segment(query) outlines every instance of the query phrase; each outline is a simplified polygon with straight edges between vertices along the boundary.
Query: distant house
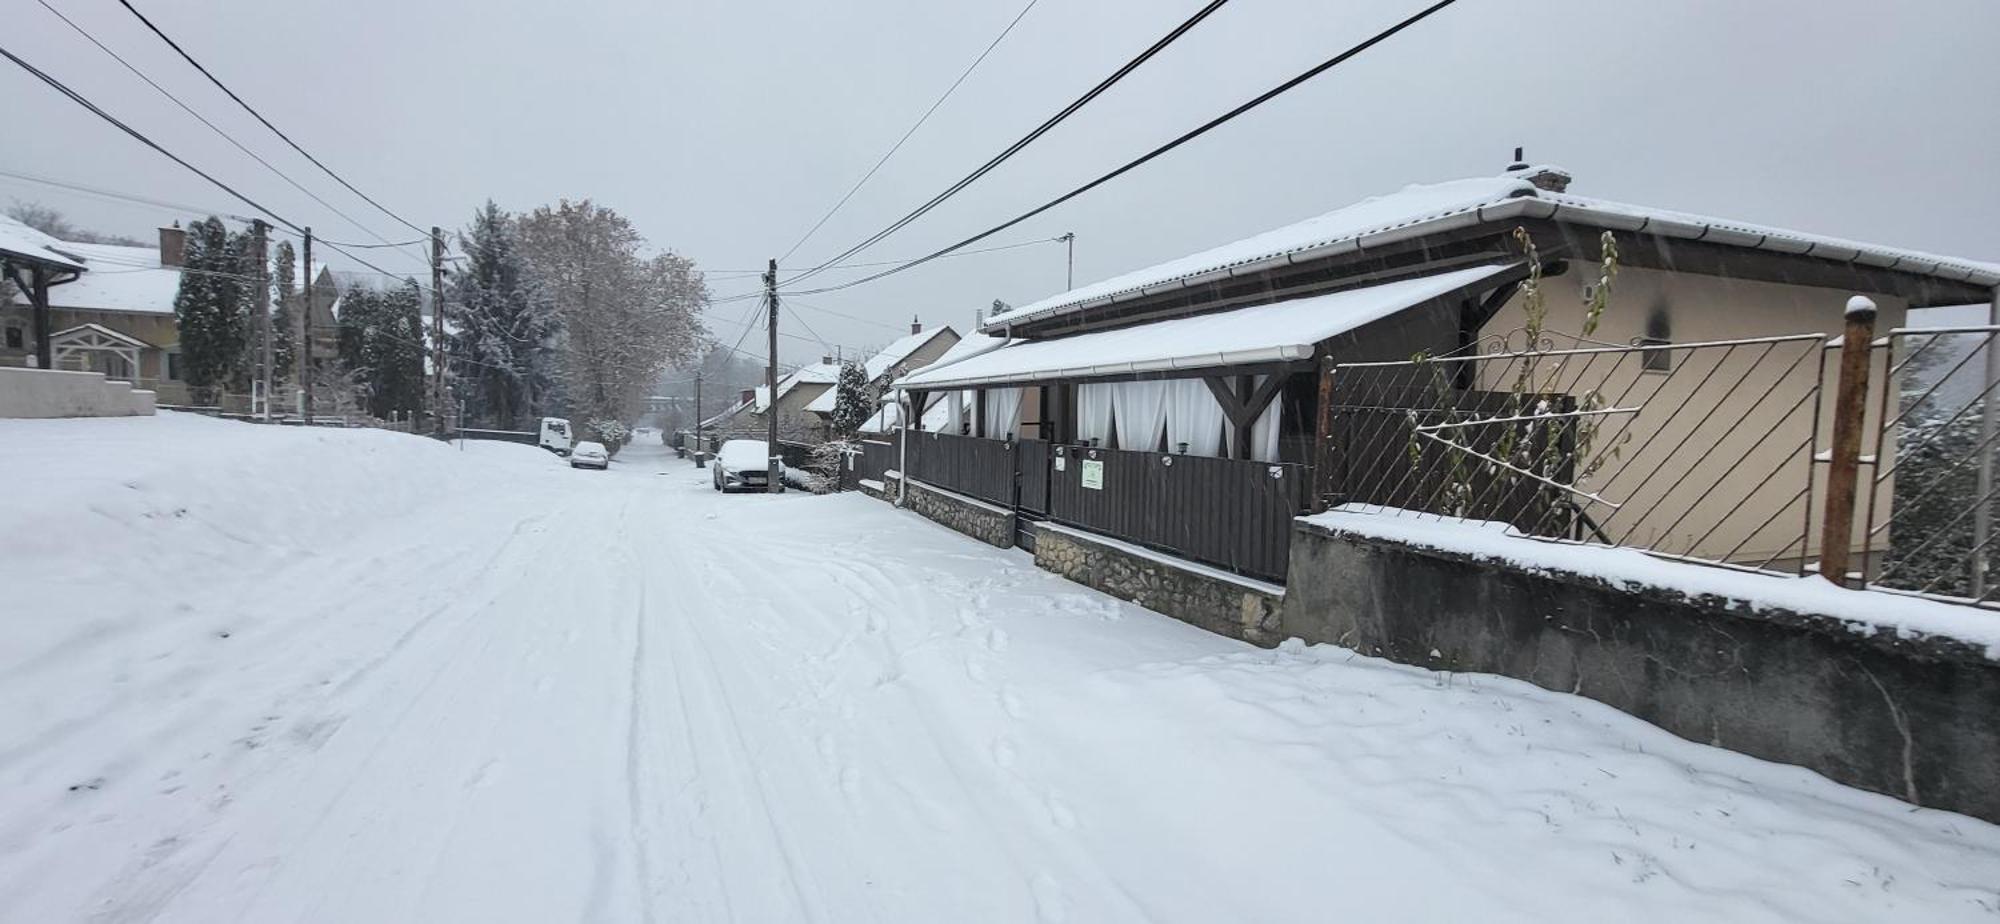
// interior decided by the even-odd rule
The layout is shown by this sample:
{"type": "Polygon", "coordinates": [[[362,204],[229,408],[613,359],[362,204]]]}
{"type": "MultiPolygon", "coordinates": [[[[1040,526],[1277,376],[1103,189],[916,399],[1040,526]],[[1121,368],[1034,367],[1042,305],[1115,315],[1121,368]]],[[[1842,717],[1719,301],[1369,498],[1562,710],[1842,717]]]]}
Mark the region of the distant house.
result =
{"type": "MultiPolygon", "coordinates": [[[[156,391],[162,404],[186,403],[189,398],[178,359],[180,339],[174,307],[182,271],[186,232],[178,227],[160,228],[158,247],[114,245],[56,241],[48,246],[82,266],[75,279],[49,287],[53,364],[56,368],[104,373],[107,377],[156,391]]],[[[34,352],[33,322],[26,297],[18,292],[11,303],[0,308],[0,365],[32,365],[34,352]]],[[[327,267],[318,265],[313,309],[315,361],[331,361],[337,350],[335,323],[337,288],[327,267]]],[[[295,292],[294,310],[303,295],[295,292]]]]}
{"type": "MultiPolygon", "coordinates": [[[[971,405],[974,393],[969,391],[946,391],[928,394],[925,406],[923,430],[963,435],[966,431],[970,421],[965,412],[971,405]]],[[[924,368],[940,368],[987,352],[1005,345],[1005,339],[973,331],[961,338],[924,368]]],[[[864,434],[883,434],[895,432],[902,426],[900,405],[893,394],[885,392],[881,409],[858,429],[864,434]]]]}
{"type": "Polygon", "coordinates": [[[767,432],[766,418],[775,414],[781,439],[801,439],[818,435],[819,417],[807,411],[807,406],[824,394],[830,394],[838,380],[840,366],[825,356],[821,362],[805,365],[779,378],[776,400],[772,399],[766,386],[755,387],[750,410],[739,420],[760,436],[767,432]]]}
{"type": "MultiPolygon", "coordinates": [[[[886,346],[863,362],[863,369],[870,383],[878,392],[885,392],[892,381],[908,373],[931,365],[947,354],[962,338],[949,326],[926,330],[920,320],[912,320],[911,333],[886,346]]],[[[838,388],[829,388],[816,396],[803,410],[814,415],[822,427],[829,425],[838,397],[838,388]]]]}

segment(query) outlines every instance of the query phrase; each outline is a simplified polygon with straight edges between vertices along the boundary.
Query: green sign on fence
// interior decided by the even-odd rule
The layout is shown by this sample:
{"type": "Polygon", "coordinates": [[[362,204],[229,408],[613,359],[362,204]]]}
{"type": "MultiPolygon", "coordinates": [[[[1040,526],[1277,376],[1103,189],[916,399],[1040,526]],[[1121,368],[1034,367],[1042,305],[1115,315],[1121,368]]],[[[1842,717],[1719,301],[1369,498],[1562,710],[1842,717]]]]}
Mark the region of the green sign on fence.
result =
{"type": "Polygon", "coordinates": [[[1103,462],[1099,460],[1083,460],[1081,464],[1081,486],[1086,489],[1099,490],[1103,489],[1103,462]]]}

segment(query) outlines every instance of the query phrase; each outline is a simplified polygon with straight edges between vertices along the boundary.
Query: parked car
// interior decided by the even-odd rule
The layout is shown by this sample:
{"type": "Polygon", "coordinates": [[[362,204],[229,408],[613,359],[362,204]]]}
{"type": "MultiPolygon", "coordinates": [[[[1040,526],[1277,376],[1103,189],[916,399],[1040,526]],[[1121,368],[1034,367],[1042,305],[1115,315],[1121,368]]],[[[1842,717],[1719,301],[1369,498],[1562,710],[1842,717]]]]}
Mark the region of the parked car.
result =
{"type": "Polygon", "coordinates": [[[603,445],[596,442],[587,441],[576,444],[569,456],[571,468],[592,468],[603,470],[608,468],[609,453],[603,445]]]}
{"type": "MultiPolygon", "coordinates": [[[[719,491],[751,490],[762,491],[768,488],[769,462],[771,454],[764,440],[729,440],[722,444],[711,467],[714,488],[719,491]]],[[[781,461],[777,467],[781,480],[781,491],[784,468],[781,461]]]]}
{"type": "Polygon", "coordinates": [[[568,421],[560,418],[546,417],[541,419],[538,446],[560,455],[569,455],[572,446],[568,421]]]}

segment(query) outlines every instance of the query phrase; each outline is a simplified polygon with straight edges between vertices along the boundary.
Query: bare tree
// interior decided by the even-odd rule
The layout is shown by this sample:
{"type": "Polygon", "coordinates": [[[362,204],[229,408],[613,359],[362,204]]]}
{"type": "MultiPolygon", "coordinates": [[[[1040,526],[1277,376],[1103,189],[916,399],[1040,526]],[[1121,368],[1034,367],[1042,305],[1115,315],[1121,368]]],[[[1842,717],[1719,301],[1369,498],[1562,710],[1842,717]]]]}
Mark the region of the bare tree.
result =
{"type": "Polygon", "coordinates": [[[690,260],[670,252],[649,258],[640,255],[644,240],[626,218],[591,201],[563,202],[539,208],[520,219],[520,245],[534,271],[535,282],[561,319],[561,377],[572,417],[615,449],[625,434],[624,425],[638,416],[647,390],[669,365],[688,362],[695,356],[705,334],[698,317],[708,298],[705,282],[690,260]]]}

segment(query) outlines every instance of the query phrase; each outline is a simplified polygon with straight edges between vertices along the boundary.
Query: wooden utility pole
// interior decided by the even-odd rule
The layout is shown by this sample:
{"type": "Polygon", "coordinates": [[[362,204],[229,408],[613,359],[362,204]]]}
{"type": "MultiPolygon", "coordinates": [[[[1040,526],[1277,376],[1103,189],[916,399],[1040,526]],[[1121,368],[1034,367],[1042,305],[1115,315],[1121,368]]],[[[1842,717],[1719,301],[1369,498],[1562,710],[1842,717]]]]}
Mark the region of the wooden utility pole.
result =
{"type": "Polygon", "coordinates": [[[698,370],[695,375],[694,435],[695,439],[694,454],[698,467],[702,465],[702,459],[701,455],[703,443],[702,434],[703,425],[702,398],[703,379],[702,372],[698,370]]]}
{"type": "Polygon", "coordinates": [[[1855,296],[1847,303],[1835,403],[1825,511],[1820,550],[1820,576],[1840,586],[1846,586],[1851,548],[1872,343],[1877,306],[1865,296],[1855,296]]]}
{"type": "Polygon", "coordinates": [[[269,298],[269,262],[267,232],[268,226],[260,218],[252,222],[252,249],[256,257],[255,289],[251,304],[256,321],[256,330],[259,340],[257,369],[254,381],[262,394],[261,419],[268,423],[271,417],[270,410],[273,380],[272,371],[274,363],[269,298]]]}
{"type": "Polygon", "coordinates": [[[765,278],[768,307],[767,338],[767,403],[766,408],[767,452],[767,493],[779,493],[782,489],[777,429],[778,396],[777,383],[777,362],[776,358],[779,302],[776,286],[777,278],[777,261],[774,257],[769,262],[765,278]]]}
{"type": "Polygon", "coordinates": [[[303,391],[302,414],[305,424],[310,427],[314,422],[313,411],[314,391],[313,341],[315,335],[314,312],[314,282],[312,260],[313,234],[311,228],[303,228],[303,255],[302,270],[304,279],[300,326],[303,332],[299,342],[299,351],[294,365],[303,391]]]}
{"type": "Polygon", "coordinates": [[[444,239],[440,228],[434,225],[431,231],[432,333],[434,376],[432,408],[435,416],[433,425],[436,432],[443,432],[443,422],[445,406],[445,350],[443,320],[444,295],[443,276],[444,239]]]}

